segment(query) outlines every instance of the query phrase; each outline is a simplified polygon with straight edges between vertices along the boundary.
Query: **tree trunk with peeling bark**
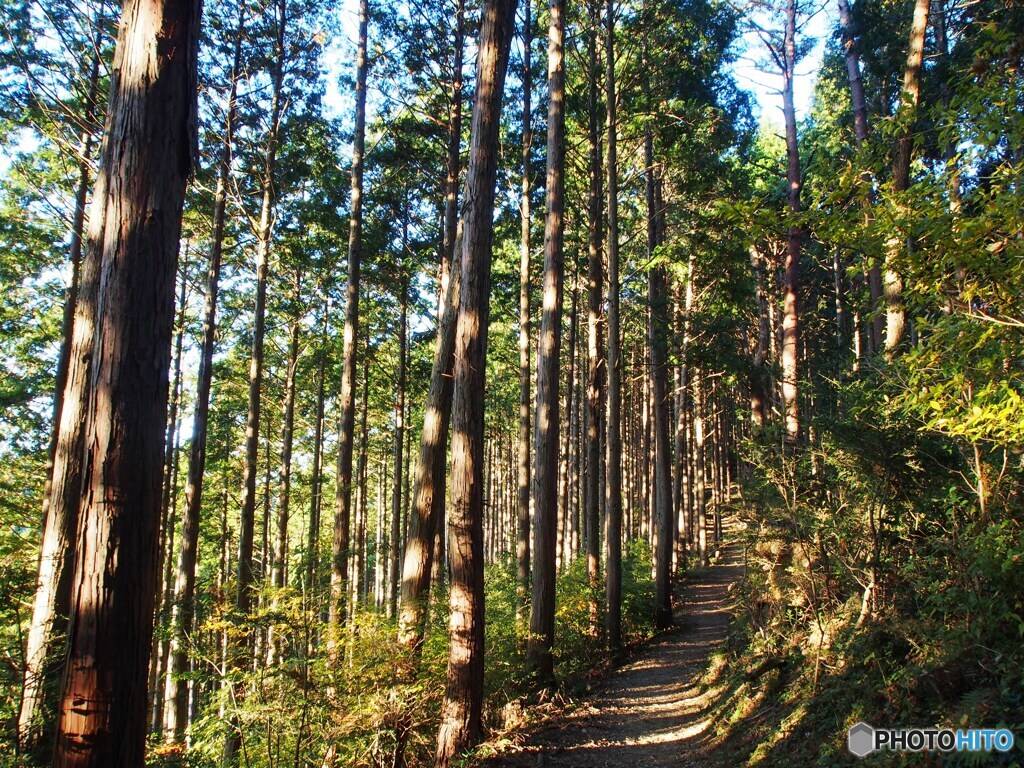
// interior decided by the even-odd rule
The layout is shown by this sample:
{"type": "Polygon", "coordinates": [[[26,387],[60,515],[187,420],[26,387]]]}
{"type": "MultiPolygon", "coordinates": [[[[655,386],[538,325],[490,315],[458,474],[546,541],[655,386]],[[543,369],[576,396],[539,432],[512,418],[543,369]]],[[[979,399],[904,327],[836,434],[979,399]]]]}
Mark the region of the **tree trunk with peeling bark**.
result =
{"type": "Polygon", "coordinates": [[[72,593],[68,648],[53,764],[59,768],[136,768],[145,762],[147,665],[151,644],[157,574],[161,485],[176,268],[185,188],[195,154],[196,67],[202,8],[198,0],[128,1],[124,5],[112,73],[107,122],[90,223],[88,261],[99,267],[93,366],[83,414],[86,420],[80,514],[72,593]]]}
{"type": "Polygon", "coordinates": [[[66,632],[71,588],[71,574],[79,488],[82,420],[80,416],[88,372],[88,357],[91,350],[95,296],[95,265],[83,263],[83,247],[91,164],[95,139],[100,79],[101,26],[97,17],[80,146],[79,168],[69,252],[72,274],[62,316],[61,345],[55,376],[53,421],[43,493],[42,526],[37,583],[24,658],[24,678],[18,721],[18,751],[35,755],[44,763],[49,756],[42,753],[51,746],[55,699],[59,692],[59,672],[63,663],[61,636],[66,632]],[[64,404],[70,399],[73,403],[67,422],[64,418],[64,404]]]}

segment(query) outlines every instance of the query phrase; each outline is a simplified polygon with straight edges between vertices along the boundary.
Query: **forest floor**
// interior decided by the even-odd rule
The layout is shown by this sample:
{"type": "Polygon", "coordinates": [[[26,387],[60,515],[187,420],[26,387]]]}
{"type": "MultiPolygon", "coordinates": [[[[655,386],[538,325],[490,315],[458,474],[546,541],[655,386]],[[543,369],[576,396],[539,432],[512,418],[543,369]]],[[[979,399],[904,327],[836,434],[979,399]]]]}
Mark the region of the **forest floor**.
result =
{"type": "Polygon", "coordinates": [[[722,691],[706,685],[712,655],[726,641],[732,613],[733,588],[743,576],[742,547],[727,526],[722,554],[709,568],[691,571],[675,602],[675,628],[662,634],[635,652],[628,662],[596,685],[593,696],[568,712],[560,712],[521,736],[518,744],[481,763],[488,768],[647,768],[651,767],[716,768],[722,764],[722,755],[716,755],[712,710],[722,691]]]}

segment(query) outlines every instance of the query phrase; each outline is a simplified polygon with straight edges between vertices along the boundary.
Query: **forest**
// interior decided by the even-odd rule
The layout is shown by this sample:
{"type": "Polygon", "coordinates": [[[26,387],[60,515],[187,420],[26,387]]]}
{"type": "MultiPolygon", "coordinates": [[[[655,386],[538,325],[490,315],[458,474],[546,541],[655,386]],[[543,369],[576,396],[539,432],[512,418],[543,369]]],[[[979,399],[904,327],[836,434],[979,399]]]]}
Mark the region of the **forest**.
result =
{"type": "Polygon", "coordinates": [[[0,768],[141,768],[659,764],[705,766],[1022,765],[1022,748],[852,756],[846,736],[853,725],[1002,729],[1024,737],[1024,9],[1013,0],[433,0],[1,0],[0,38],[0,768]],[[701,743],[663,735],[659,757],[639,739],[623,757],[545,763],[529,735],[562,720],[560,739],[587,741],[572,716],[615,670],[693,630],[703,610],[693,594],[732,575],[719,640],[704,643],[690,682],[703,698],[701,743]],[[768,110],[738,71],[746,61],[782,105],[768,110]]]}

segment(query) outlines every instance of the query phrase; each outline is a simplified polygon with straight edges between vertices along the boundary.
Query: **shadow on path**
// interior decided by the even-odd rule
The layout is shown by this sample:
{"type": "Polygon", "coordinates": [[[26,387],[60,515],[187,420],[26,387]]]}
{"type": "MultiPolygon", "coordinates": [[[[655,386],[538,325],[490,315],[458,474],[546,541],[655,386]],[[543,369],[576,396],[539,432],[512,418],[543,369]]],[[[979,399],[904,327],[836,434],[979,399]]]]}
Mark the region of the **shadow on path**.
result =
{"type": "Polygon", "coordinates": [[[565,717],[537,728],[523,745],[482,763],[486,767],[615,768],[645,768],[653,766],[708,768],[718,765],[711,750],[710,711],[715,691],[701,691],[700,680],[708,667],[710,654],[726,639],[731,615],[731,588],[742,577],[742,546],[732,541],[726,546],[718,563],[691,575],[675,608],[677,629],[662,635],[641,651],[631,661],[608,677],[593,698],[565,717]]]}

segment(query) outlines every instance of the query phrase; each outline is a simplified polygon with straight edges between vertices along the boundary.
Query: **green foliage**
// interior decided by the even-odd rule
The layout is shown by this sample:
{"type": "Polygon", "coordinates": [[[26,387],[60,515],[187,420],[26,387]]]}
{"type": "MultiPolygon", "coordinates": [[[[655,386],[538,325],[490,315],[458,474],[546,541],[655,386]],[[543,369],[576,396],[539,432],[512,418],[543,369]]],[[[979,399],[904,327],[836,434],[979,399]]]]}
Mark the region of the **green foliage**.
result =
{"type": "MultiPolygon", "coordinates": [[[[212,690],[191,732],[191,747],[187,752],[154,744],[150,753],[155,766],[205,768],[218,765],[226,728],[233,719],[241,728],[247,764],[254,768],[288,762],[295,756],[319,764],[330,749],[340,765],[372,765],[387,761],[394,750],[396,728],[406,717],[411,725],[405,754],[413,765],[431,765],[447,665],[447,591],[432,596],[428,630],[416,681],[404,675],[410,664],[397,640],[395,623],[371,607],[357,608],[340,640],[341,658],[333,667],[328,660],[320,615],[323,604],[291,586],[273,595],[266,589],[261,604],[268,606],[276,596],[277,610],[262,609],[243,624],[235,622],[224,603],[207,603],[198,637],[247,636],[266,654],[265,632],[271,627],[281,655],[279,664],[222,674],[217,660],[196,653],[192,681],[203,690],[212,690]]],[[[494,733],[519,724],[523,707],[534,695],[534,685],[525,672],[526,623],[516,615],[515,560],[505,555],[486,570],[486,670],[485,725],[494,733]]],[[[584,559],[578,559],[558,578],[557,671],[564,691],[569,694],[604,660],[602,641],[590,623],[588,609],[590,594],[584,559]]],[[[644,542],[630,542],[623,566],[623,638],[632,643],[653,633],[650,549],[644,542]]]]}
{"type": "MultiPolygon", "coordinates": [[[[982,517],[973,478],[976,456],[968,451],[960,433],[924,425],[905,397],[906,379],[918,360],[911,354],[886,371],[865,374],[836,388],[845,415],[815,421],[816,443],[798,454],[782,449],[771,429],[745,449],[753,468],[746,488],[748,567],[728,667],[710,682],[724,687],[717,703],[723,718],[721,733],[736,765],[846,765],[845,729],[859,720],[892,725],[940,724],[955,727],[1019,727],[1024,720],[1021,600],[1024,532],[1017,502],[1024,478],[1019,455],[993,450],[997,443],[990,436],[981,462],[1004,461],[1000,481],[991,483],[986,516],[982,517]]],[[[887,764],[878,755],[865,764],[887,764]]],[[[962,756],[949,764],[972,764],[962,756]]]]}

